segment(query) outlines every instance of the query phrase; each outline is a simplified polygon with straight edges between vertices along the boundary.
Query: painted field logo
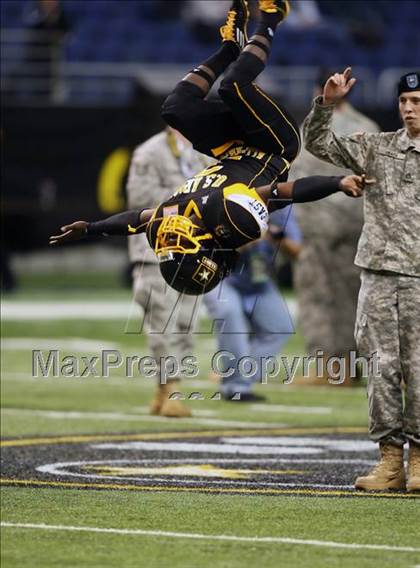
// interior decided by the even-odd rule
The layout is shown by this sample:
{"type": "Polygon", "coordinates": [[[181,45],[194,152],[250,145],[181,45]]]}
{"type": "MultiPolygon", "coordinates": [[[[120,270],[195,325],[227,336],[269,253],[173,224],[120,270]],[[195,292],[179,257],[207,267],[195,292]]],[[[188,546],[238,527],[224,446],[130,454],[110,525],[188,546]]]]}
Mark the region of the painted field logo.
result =
{"type": "MultiPolygon", "coordinates": [[[[355,495],[352,482],[356,476],[370,467],[376,460],[376,446],[354,429],[342,429],[340,434],[327,434],[328,430],[309,431],[294,429],[272,429],[217,432],[189,432],[119,435],[86,436],[3,441],[3,482],[7,484],[105,489],[127,489],[149,491],[199,491],[209,493],[227,493],[335,495],[355,495]]],[[[388,495],[405,496],[402,492],[388,495]]]]}

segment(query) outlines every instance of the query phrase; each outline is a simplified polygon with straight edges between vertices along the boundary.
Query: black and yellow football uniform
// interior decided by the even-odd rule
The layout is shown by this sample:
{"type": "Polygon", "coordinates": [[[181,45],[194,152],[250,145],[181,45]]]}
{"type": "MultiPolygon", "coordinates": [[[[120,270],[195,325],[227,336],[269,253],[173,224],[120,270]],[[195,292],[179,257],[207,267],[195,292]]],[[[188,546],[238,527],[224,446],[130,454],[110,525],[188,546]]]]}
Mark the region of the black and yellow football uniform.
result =
{"type": "MultiPolygon", "coordinates": [[[[158,227],[170,215],[197,216],[221,247],[235,249],[261,236],[267,226],[268,211],[266,205],[253,188],[287,180],[288,171],[300,148],[299,130],[293,120],[283,108],[269,97],[254,81],[264,67],[264,63],[252,53],[242,52],[236,60],[231,63],[218,89],[219,101],[206,100],[204,91],[191,81],[182,80],[164,102],[161,114],[168,124],[179,131],[191,142],[195,149],[218,160],[216,164],[208,168],[189,179],[178,189],[173,197],[158,207],[147,229],[148,240],[157,254],[161,245],[156,243],[164,232],[170,233],[170,221],[165,221],[162,229],[158,227]]],[[[192,72],[207,77],[207,73],[198,67],[192,72]]]]}
{"type": "MultiPolygon", "coordinates": [[[[267,227],[268,211],[265,203],[253,188],[287,180],[287,173],[300,148],[300,139],[298,127],[286,111],[254,82],[265,66],[265,57],[257,56],[258,51],[268,53],[275,27],[288,14],[288,4],[273,2],[267,10],[267,3],[260,5],[261,21],[257,28],[257,35],[247,43],[256,47],[240,49],[233,39],[237,35],[222,33],[223,42],[220,50],[198,67],[192,70],[186,78],[177,84],[163,104],[162,116],[167,123],[185,136],[196,150],[217,159],[218,163],[190,179],[168,200],[157,208],[147,226],[147,236],[161,263],[161,271],[166,281],[174,288],[189,293],[202,293],[211,289],[219,278],[226,276],[231,262],[224,262],[221,251],[227,249],[226,258],[237,248],[260,237],[267,227]],[[219,99],[215,101],[206,98],[213,81],[225,71],[218,91],[219,99]],[[189,289],[188,280],[200,264],[199,278],[193,278],[202,288],[189,289]],[[215,274],[207,281],[209,265],[213,262],[215,274]]],[[[226,28],[246,27],[246,2],[234,2],[226,28]]]]}
{"type": "MultiPolygon", "coordinates": [[[[159,247],[156,243],[158,235],[162,235],[165,231],[170,233],[167,217],[182,216],[186,218],[200,220],[200,225],[215,238],[219,246],[228,249],[235,249],[260,237],[267,228],[268,214],[267,206],[253,187],[249,187],[246,183],[238,182],[237,167],[236,159],[225,160],[207,168],[185,182],[175,193],[172,197],[159,205],[154,212],[146,231],[150,245],[159,254],[159,247]],[[164,220],[166,225],[161,226],[164,220]]],[[[249,167],[248,177],[252,183],[255,177],[249,167]]],[[[249,156],[240,156],[245,160],[256,160],[256,158],[249,156]]],[[[271,156],[265,156],[267,161],[271,156]]]]}

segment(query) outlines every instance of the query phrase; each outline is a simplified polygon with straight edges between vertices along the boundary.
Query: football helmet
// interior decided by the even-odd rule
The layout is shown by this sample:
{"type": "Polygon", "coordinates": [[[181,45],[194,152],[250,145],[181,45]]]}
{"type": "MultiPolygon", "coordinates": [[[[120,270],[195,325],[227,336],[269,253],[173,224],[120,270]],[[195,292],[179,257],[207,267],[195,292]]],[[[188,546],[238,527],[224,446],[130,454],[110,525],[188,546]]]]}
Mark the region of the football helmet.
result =
{"type": "Polygon", "coordinates": [[[190,295],[200,295],[208,292],[217,286],[226,275],[233,269],[237,255],[236,251],[222,249],[215,240],[213,235],[194,223],[192,219],[184,216],[175,214],[167,217],[154,219],[152,223],[159,223],[154,240],[154,250],[157,256],[161,273],[166,282],[175,290],[190,295]]]}

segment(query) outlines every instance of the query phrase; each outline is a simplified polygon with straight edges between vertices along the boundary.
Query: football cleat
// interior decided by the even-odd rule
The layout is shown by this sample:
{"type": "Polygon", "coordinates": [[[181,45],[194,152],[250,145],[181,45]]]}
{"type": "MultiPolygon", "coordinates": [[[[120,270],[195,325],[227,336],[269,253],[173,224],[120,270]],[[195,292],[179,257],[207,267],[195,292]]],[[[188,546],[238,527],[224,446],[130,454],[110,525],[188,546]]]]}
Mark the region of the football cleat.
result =
{"type": "Polygon", "coordinates": [[[288,15],[290,11],[290,5],[288,0],[259,0],[259,7],[260,11],[269,14],[278,14],[278,23],[282,22],[288,15]]]}
{"type": "Polygon", "coordinates": [[[241,49],[245,46],[248,40],[247,31],[247,27],[249,16],[249,12],[247,2],[247,0],[233,0],[231,8],[228,13],[226,24],[220,27],[220,33],[223,42],[228,41],[232,41],[241,49]]]}

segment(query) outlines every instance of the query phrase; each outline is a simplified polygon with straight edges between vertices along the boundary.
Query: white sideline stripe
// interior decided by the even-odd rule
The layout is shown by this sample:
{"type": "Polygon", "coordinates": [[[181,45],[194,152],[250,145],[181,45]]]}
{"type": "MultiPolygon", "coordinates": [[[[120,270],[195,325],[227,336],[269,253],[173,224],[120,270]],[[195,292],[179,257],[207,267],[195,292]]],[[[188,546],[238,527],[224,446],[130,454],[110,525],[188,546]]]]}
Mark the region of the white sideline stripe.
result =
{"type": "Polygon", "coordinates": [[[2,383],[3,382],[10,380],[23,380],[34,379],[34,377],[32,377],[30,373],[18,372],[14,372],[2,371],[1,376],[2,383]]]}
{"type": "Polygon", "coordinates": [[[45,377],[41,376],[37,377],[32,375],[30,371],[26,372],[20,372],[2,371],[1,377],[2,381],[6,381],[25,380],[35,382],[47,383],[49,381],[60,381],[69,383],[70,382],[74,383],[75,381],[84,382],[87,380],[99,382],[103,381],[103,382],[116,384],[115,381],[129,381],[132,383],[141,379],[142,381],[142,388],[155,388],[156,384],[154,381],[140,377],[128,378],[120,375],[112,376],[106,378],[101,376],[97,377],[91,377],[87,379],[82,377],[66,377],[62,376],[56,377],[45,377]]]}
{"type": "MultiPolygon", "coordinates": [[[[20,409],[18,408],[2,408],[1,414],[17,415],[22,414],[50,419],[56,419],[60,420],[64,419],[113,420],[122,421],[167,422],[175,419],[160,416],[142,415],[106,412],[61,411],[53,410],[20,409]]],[[[192,424],[198,424],[220,426],[245,427],[259,427],[263,428],[268,427],[285,427],[289,425],[283,423],[265,422],[250,422],[230,420],[225,420],[213,418],[176,418],[177,424],[181,422],[192,424]]]]}
{"type": "MultiPolygon", "coordinates": [[[[220,415],[219,411],[213,410],[197,409],[193,409],[194,415],[198,417],[212,417],[220,415]]],[[[148,414],[150,409],[146,406],[140,406],[131,408],[131,412],[136,412],[142,414],[148,414]]]]}
{"type": "MultiPolygon", "coordinates": [[[[2,319],[12,321],[35,320],[89,319],[98,320],[126,320],[140,317],[140,310],[136,303],[132,301],[99,301],[95,302],[75,301],[64,302],[60,301],[19,301],[7,300],[2,303],[2,319]]],[[[286,303],[290,314],[293,320],[297,314],[296,300],[287,298],[286,303]]]]}
{"type": "Polygon", "coordinates": [[[264,404],[255,404],[250,407],[252,411],[271,412],[287,413],[296,414],[330,414],[332,411],[332,407],[300,406],[276,405],[264,404]]]}
{"type": "Polygon", "coordinates": [[[85,319],[104,320],[127,320],[130,316],[134,316],[134,312],[138,318],[141,312],[135,303],[125,301],[81,302],[33,301],[21,302],[5,301],[2,305],[2,319],[12,321],[37,320],[85,319]]]}
{"type": "Polygon", "coordinates": [[[107,528],[80,526],[54,525],[6,522],[1,522],[1,527],[32,529],[46,530],[86,532],[115,534],[135,536],[164,536],[170,538],[242,542],[305,545],[335,548],[383,550],[397,552],[419,552],[420,548],[372,544],[344,543],[330,541],[298,539],[285,537],[251,537],[231,535],[210,535],[194,533],[187,533],[149,530],[135,529],[127,529],[107,528]]]}
{"type": "Polygon", "coordinates": [[[49,350],[76,351],[89,353],[94,352],[101,352],[104,350],[118,350],[120,344],[84,338],[48,338],[26,337],[18,337],[16,338],[7,338],[1,340],[1,348],[4,350],[49,350]]]}

